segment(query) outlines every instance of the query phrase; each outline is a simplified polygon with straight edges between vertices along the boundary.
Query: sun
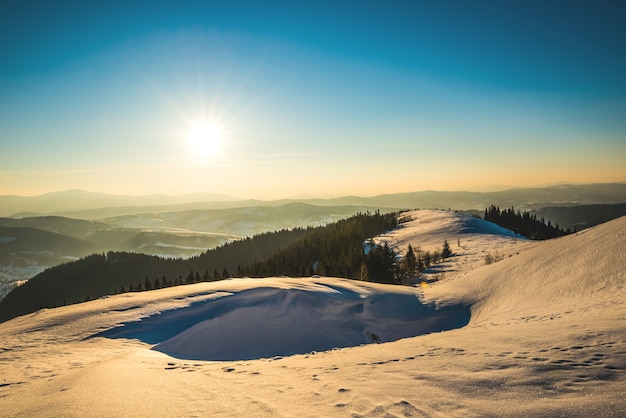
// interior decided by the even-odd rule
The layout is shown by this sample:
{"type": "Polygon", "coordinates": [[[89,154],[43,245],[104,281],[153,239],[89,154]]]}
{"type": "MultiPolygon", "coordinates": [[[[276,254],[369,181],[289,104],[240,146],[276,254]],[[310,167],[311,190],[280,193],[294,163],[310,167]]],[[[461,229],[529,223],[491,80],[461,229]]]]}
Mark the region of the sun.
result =
{"type": "Polygon", "coordinates": [[[207,159],[216,156],[220,149],[222,139],[222,135],[221,131],[217,125],[209,121],[202,121],[191,124],[187,134],[187,140],[190,150],[196,158],[207,159]]]}

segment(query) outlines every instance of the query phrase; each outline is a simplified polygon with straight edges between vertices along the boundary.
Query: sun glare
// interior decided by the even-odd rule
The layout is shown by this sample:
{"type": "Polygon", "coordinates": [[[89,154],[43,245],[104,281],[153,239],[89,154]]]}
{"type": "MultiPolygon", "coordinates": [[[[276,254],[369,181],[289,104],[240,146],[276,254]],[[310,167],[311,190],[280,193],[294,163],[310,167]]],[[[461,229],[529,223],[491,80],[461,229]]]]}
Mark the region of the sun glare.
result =
{"type": "Polygon", "coordinates": [[[206,159],[215,156],[219,151],[222,139],[222,135],[220,129],[215,124],[208,121],[201,121],[190,126],[187,136],[187,140],[191,151],[196,158],[206,159]]]}

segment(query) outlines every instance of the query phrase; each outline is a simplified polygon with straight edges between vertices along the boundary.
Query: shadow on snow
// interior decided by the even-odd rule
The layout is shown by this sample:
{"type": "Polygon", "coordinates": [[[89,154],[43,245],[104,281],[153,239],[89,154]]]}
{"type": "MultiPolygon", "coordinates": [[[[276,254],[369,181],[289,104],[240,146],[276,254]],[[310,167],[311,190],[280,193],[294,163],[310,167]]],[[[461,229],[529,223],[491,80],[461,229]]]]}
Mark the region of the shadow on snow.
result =
{"type": "Polygon", "coordinates": [[[98,337],[135,339],[154,345],[153,349],[181,359],[208,360],[238,360],[274,357],[391,341],[414,336],[460,328],[468,324],[470,317],[469,306],[449,306],[437,307],[423,303],[412,293],[379,293],[363,294],[333,284],[324,291],[264,287],[245,290],[233,294],[225,292],[222,297],[193,303],[187,307],[165,311],[94,335],[98,337]]]}

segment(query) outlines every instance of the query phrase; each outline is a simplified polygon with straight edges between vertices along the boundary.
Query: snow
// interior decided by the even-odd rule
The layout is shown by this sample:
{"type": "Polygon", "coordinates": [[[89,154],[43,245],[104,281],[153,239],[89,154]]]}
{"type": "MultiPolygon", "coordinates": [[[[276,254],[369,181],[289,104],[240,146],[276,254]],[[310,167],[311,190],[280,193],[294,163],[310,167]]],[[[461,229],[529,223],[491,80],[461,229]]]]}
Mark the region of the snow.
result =
{"type": "Polygon", "coordinates": [[[165,312],[106,332],[101,336],[117,338],[137,338],[149,343],[157,343],[154,349],[179,358],[213,360],[238,360],[290,355],[377,342],[393,341],[402,338],[457,328],[469,322],[469,309],[465,306],[448,306],[437,309],[421,303],[417,289],[361,283],[337,279],[275,279],[234,279],[234,283],[245,282],[249,288],[233,293],[228,293],[217,299],[208,299],[180,311],[165,312]]]}
{"type": "Polygon", "coordinates": [[[571,236],[543,242],[528,242],[486,225],[450,212],[418,211],[414,222],[384,236],[395,247],[418,244],[425,250],[440,247],[445,238],[458,254],[449,261],[445,278],[424,288],[395,287],[329,278],[282,278],[229,280],[114,296],[77,305],[40,311],[0,324],[0,396],[4,416],[468,416],[626,416],[626,275],[625,270],[626,216],[571,236]],[[404,328],[442,311],[441,324],[450,325],[468,312],[445,310],[468,306],[472,317],[447,331],[433,332],[435,328],[405,333],[404,328]],[[507,257],[491,266],[480,262],[481,255],[497,250],[507,257]],[[372,344],[367,334],[380,336],[385,342],[372,344]],[[321,341],[338,349],[313,348],[321,341]]]}
{"type": "Polygon", "coordinates": [[[391,247],[402,255],[406,252],[409,244],[416,250],[427,251],[440,251],[445,240],[447,240],[453,253],[453,257],[426,270],[418,280],[430,281],[439,280],[443,277],[457,277],[485,265],[485,255],[497,255],[501,258],[507,258],[517,254],[525,248],[531,247],[537,244],[528,240],[514,232],[487,221],[462,214],[458,214],[441,210],[418,210],[402,214],[412,220],[401,224],[399,228],[377,237],[373,240],[380,245],[386,241],[391,247]]]}

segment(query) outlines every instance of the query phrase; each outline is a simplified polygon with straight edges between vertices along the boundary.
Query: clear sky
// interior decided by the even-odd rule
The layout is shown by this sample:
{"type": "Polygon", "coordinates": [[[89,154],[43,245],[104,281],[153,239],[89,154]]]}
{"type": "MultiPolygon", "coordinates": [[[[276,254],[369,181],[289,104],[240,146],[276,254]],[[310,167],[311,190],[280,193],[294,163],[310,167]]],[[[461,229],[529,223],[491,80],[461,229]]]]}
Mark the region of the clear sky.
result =
{"type": "Polygon", "coordinates": [[[263,1],[87,2],[7,0],[0,7],[0,194],[28,195],[70,189],[122,194],[207,192],[266,199],[304,195],[374,194],[424,190],[476,190],[504,186],[525,186],[567,182],[626,182],[626,3],[619,1],[425,1],[283,2],[263,1]]]}

